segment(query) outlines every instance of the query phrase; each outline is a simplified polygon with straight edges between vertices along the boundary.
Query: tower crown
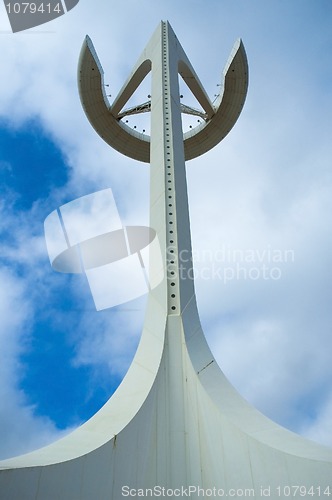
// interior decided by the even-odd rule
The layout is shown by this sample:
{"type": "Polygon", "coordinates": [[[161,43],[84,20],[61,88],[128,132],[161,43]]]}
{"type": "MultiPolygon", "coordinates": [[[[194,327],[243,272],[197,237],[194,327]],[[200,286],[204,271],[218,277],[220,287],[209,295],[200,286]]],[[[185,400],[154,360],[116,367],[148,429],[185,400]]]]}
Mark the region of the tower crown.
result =
{"type": "MultiPolygon", "coordinates": [[[[123,109],[129,99],[154,66],[160,64],[160,54],[156,49],[162,28],[166,28],[168,32],[168,40],[177,58],[177,67],[176,72],[180,75],[204,110],[198,114],[203,119],[201,123],[183,135],[185,160],[191,160],[207,152],[220,142],[229,132],[237,121],[245,101],[248,85],[248,69],[247,58],[243,44],[240,39],[235,42],[224,70],[221,85],[221,91],[215,103],[212,104],[169,23],[161,22],[134,67],[130,75],[112,104],[109,103],[105,90],[103,69],[90,38],[87,36],[83,44],[80,56],[78,70],[78,85],[82,105],[91,124],[102,138],[112,147],[121,153],[132,158],[146,163],[150,163],[150,135],[140,133],[126,125],[122,119],[129,115],[145,112],[151,110],[151,100],[128,110],[123,109]]],[[[180,111],[191,114],[197,114],[197,110],[183,105],[180,111]]]]}

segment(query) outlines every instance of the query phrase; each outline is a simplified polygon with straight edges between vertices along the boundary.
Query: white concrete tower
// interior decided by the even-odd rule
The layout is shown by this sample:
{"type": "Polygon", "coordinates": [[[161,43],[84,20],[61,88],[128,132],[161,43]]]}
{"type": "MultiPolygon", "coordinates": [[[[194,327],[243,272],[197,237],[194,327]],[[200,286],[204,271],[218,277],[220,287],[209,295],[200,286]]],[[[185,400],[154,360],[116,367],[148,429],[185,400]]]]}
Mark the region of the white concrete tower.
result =
{"type": "Polygon", "coordinates": [[[102,500],[138,496],[146,498],[164,497],[217,498],[223,496],[249,496],[257,499],[267,496],[274,499],[298,496],[309,499],[330,496],[332,492],[332,450],[306,440],[280,427],[262,415],[241,398],[221,372],[210,351],[200,325],[192,276],[191,245],[185,167],[185,161],[204,153],[224,138],[239,117],[246,95],[248,78],[246,58],[242,42],[236,42],[224,74],[223,92],[214,106],[209,99],[169,24],[162,22],[150,40],[128,80],[110,107],[104,93],[103,72],[90,40],[86,38],[82,49],[79,68],[79,85],[82,104],[92,125],[108,144],[124,154],[140,161],[151,162],[150,225],[157,233],[162,255],[162,265],[151,262],[151,276],[156,285],[151,287],[141,341],[130,369],[114,395],[96,415],[70,435],[47,447],[0,463],[0,500],[102,500]],[[181,111],[196,112],[180,104],[178,77],[179,73],[201,105],[204,122],[188,133],[182,134],[181,111]],[[122,110],[129,98],[150,70],[152,78],[151,101],[133,110],[122,110]],[[132,130],[121,121],[124,116],[144,110],[151,110],[151,137],[132,130]]]}

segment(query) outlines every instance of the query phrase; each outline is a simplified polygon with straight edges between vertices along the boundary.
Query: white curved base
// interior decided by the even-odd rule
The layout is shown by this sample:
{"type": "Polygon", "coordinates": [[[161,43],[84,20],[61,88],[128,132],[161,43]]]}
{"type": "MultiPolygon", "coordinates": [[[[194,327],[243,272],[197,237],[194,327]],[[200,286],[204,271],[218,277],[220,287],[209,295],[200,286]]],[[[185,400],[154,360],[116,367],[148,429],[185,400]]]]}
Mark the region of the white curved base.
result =
{"type": "Polygon", "coordinates": [[[277,488],[299,485],[307,488],[331,486],[332,470],[332,450],[306,440],[278,426],[258,412],[243,400],[223,375],[211,354],[201,331],[193,300],[182,315],[161,318],[162,310],[151,296],[149,306],[155,315],[150,324],[158,325],[153,332],[146,328],[132,366],[117,392],[95,416],[70,435],[51,445],[35,452],[0,463],[0,499],[5,500],[91,500],[122,499],[122,488],[127,486],[134,489],[159,487],[176,488],[198,486],[204,489],[215,488],[227,491],[234,489],[251,489],[259,499],[261,488],[271,488],[271,498],[280,498],[277,488]],[[195,359],[192,352],[199,353],[195,359]]]}

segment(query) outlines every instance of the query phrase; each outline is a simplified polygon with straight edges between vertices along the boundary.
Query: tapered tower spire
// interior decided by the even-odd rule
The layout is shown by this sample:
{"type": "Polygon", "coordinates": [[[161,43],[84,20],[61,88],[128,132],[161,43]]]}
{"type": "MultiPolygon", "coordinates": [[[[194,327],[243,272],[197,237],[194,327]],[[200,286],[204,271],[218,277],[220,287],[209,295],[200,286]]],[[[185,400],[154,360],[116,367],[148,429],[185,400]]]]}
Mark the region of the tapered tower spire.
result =
{"type": "Polygon", "coordinates": [[[104,94],[103,72],[90,39],[84,40],[79,65],[79,89],[83,107],[93,127],[107,143],[120,152],[132,158],[150,163],[150,224],[159,241],[161,260],[149,262],[151,286],[141,341],[130,369],[114,395],[96,415],[70,435],[47,447],[0,463],[0,498],[8,500],[91,500],[120,499],[126,496],[156,497],[160,496],[200,498],[238,496],[281,498],[298,495],[310,499],[332,494],[332,451],[302,438],[280,427],[262,415],[241,398],[221,372],[206,342],[198,316],[192,270],[191,243],[185,165],[185,161],[204,153],[221,141],[234,125],[241,111],[247,91],[248,73],[246,55],[241,41],[236,42],[224,72],[223,90],[218,101],[212,104],[168,22],[161,22],[117,97],[111,106],[104,94]],[[133,108],[125,108],[128,100],[149,71],[152,79],[151,100],[133,108]],[[122,119],[128,115],[145,111],[151,112],[151,136],[141,134],[127,126],[122,119]],[[201,105],[201,111],[191,109],[180,102],[179,74],[201,105]],[[199,113],[204,122],[188,133],[182,133],[181,112],[199,113]]]}

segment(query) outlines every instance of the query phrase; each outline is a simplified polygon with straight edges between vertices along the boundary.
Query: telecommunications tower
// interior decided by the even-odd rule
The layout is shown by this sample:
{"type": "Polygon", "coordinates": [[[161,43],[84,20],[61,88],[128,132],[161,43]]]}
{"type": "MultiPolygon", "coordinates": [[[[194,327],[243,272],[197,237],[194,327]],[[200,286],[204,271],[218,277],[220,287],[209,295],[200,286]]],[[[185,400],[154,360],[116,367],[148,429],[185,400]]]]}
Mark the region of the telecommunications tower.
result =
{"type": "Polygon", "coordinates": [[[273,423],[244,401],[221,372],[206,342],[199,319],[192,276],[191,242],[185,166],[185,162],[208,151],[224,138],[236,122],[245,101],[248,82],[247,61],[242,41],[236,42],[224,72],[223,90],[216,102],[212,104],[168,22],[161,22],[114,102],[110,106],[104,91],[103,72],[90,39],[84,41],[79,64],[79,87],[82,104],[93,127],[106,142],[118,151],[136,160],[150,163],[150,225],[157,235],[162,259],[150,262],[150,288],[142,337],[134,359],[124,379],[112,397],[98,413],[71,434],[44,448],[0,463],[0,500],[119,500],[126,496],[157,497],[159,492],[172,496],[199,498],[244,495],[257,499],[266,496],[275,499],[295,494],[311,500],[332,493],[332,450],[306,440],[273,423]],[[201,106],[201,124],[184,134],[182,129],[181,112],[198,113],[180,102],[179,73],[201,106]],[[135,108],[123,109],[149,71],[152,77],[151,100],[135,108]],[[143,110],[151,113],[151,136],[140,133],[126,125],[124,117],[143,110]],[[184,251],[186,256],[185,262],[180,261],[184,251]]]}

